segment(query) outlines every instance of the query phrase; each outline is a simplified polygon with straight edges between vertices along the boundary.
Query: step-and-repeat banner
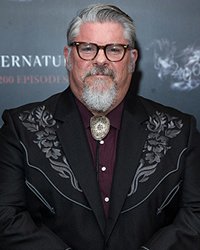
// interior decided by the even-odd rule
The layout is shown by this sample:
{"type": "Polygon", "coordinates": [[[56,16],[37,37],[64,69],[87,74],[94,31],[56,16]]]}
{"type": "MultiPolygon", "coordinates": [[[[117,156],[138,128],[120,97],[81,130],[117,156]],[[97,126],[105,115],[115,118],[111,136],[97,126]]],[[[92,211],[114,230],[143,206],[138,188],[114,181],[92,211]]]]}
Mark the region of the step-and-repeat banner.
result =
{"type": "MultiPolygon", "coordinates": [[[[1,0],[0,7],[0,115],[6,109],[15,107],[30,102],[42,100],[54,93],[64,90],[68,85],[68,81],[63,54],[63,49],[66,43],[66,32],[67,26],[72,17],[82,8],[92,3],[106,1],[66,0],[1,0]]],[[[139,84],[139,94],[154,100],[192,114],[197,118],[199,129],[200,127],[200,31],[199,27],[200,19],[200,0],[155,0],[122,0],[118,1],[108,1],[117,5],[127,12],[135,21],[137,29],[137,35],[140,52],[140,70],[141,76],[139,84]]],[[[3,121],[0,118],[0,127],[3,121]]]]}

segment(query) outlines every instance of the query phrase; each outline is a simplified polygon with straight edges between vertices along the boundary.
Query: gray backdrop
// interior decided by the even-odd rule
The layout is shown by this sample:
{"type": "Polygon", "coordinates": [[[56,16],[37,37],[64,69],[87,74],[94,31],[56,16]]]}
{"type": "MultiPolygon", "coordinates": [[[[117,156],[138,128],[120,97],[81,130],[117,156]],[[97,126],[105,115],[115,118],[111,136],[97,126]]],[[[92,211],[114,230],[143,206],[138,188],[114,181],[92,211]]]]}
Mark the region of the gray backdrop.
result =
{"type": "MultiPolygon", "coordinates": [[[[0,112],[2,115],[3,110],[21,105],[25,103],[41,100],[56,92],[64,90],[68,84],[63,55],[63,48],[66,43],[66,35],[67,24],[80,8],[92,3],[106,1],[70,0],[1,0],[0,5],[0,112]]],[[[175,107],[185,112],[193,114],[197,119],[199,129],[200,127],[200,107],[199,103],[200,87],[200,31],[199,27],[200,19],[200,4],[199,0],[127,0],[114,1],[108,1],[117,5],[127,12],[135,21],[140,52],[140,60],[139,69],[141,76],[139,83],[139,94],[167,105],[175,107]]]]}

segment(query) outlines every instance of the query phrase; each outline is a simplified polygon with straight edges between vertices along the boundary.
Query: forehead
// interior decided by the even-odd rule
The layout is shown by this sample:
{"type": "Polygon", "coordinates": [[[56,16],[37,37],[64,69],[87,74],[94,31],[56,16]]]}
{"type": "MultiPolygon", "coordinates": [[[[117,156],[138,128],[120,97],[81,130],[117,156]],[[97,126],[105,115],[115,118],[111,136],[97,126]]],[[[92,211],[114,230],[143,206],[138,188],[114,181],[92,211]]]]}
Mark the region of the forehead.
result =
{"type": "Polygon", "coordinates": [[[124,34],[124,29],[120,23],[110,22],[101,23],[97,22],[92,23],[92,22],[81,24],[79,34],[76,38],[77,41],[86,42],[91,42],[96,43],[100,45],[112,43],[127,43],[127,39],[125,39],[124,34]]]}

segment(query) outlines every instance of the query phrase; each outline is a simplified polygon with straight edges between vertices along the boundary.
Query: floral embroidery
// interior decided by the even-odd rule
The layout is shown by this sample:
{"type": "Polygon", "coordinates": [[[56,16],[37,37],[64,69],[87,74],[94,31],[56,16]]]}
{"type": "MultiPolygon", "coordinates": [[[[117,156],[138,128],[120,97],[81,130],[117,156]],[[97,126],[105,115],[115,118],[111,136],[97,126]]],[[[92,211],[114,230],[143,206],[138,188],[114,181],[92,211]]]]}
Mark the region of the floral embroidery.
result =
{"type": "Polygon", "coordinates": [[[154,115],[150,117],[146,125],[149,132],[148,136],[143,149],[143,155],[145,156],[140,159],[139,167],[137,169],[132,183],[130,192],[129,192],[128,196],[130,196],[136,192],[138,188],[139,183],[143,183],[149,180],[150,176],[155,172],[158,164],[167,152],[167,151],[171,149],[170,140],[176,137],[181,131],[183,125],[182,121],[176,117],[172,117],[167,114],[163,113],[157,111],[154,115]]]}
{"type": "Polygon", "coordinates": [[[83,192],[79,187],[78,182],[75,177],[69,165],[65,156],[63,156],[60,144],[57,137],[54,127],[56,125],[56,121],[53,118],[52,114],[48,111],[44,105],[43,106],[39,106],[34,109],[30,111],[25,111],[19,115],[19,119],[21,120],[23,125],[25,126],[27,130],[35,134],[35,138],[33,142],[38,145],[41,150],[49,161],[52,168],[57,171],[60,176],[64,178],[69,179],[73,187],[78,191],[83,192]]]}

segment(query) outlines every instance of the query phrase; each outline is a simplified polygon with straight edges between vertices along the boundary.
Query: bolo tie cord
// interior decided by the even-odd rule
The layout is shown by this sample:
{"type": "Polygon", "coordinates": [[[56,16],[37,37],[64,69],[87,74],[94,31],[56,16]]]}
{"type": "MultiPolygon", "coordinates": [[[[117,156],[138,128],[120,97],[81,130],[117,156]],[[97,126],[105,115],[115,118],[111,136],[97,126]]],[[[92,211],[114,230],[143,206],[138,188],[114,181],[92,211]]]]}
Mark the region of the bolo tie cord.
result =
{"type": "Polygon", "coordinates": [[[99,181],[99,145],[100,145],[98,140],[96,140],[96,148],[95,161],[96,167],[97,181],[99,181]]]}

